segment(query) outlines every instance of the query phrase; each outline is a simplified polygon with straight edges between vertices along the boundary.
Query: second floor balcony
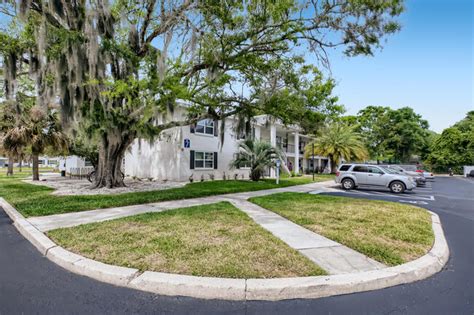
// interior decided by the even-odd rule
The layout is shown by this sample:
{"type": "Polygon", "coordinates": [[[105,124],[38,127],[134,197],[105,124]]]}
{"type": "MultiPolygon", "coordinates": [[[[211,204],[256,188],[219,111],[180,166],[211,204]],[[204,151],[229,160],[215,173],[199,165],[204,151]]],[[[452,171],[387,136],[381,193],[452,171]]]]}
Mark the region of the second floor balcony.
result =
{"type": "MultiPolygon", "coordinates": [[[[279,147],[283,152],[293,154],[295,153],[295,145],[293,144],[281,143],[277,143],[277,147],[279,147]]],[[[304,143],[300,143],[299,149],[299,153],[300,155],[304,154],[304,149],[305,145],[304,143]]]]}

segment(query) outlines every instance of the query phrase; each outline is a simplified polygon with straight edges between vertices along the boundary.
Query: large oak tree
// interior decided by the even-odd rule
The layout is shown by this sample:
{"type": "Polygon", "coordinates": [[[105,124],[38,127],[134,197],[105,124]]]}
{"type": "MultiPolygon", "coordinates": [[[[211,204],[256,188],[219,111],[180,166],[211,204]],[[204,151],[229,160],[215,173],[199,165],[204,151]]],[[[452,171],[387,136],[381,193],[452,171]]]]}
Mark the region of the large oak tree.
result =
{"type": "Polygon", "coordinates": [[[39,106],[45,106],[58,96],[64,125],[69,127],[71,133],[80,129],[99,139],[99,157],[95,187],[115,187],[123,185],[120,168],[125,149],[138,137],[153,136],[168,128],[190,124],[204,118],[221,119],[233,115],[249,120],[254,114],[268,113],[287,122],[302,120],[306,113],[320,109],[321,104],[293,101],[305,99],[318,83],[314,78],[316,72],[305,66],[304,55],[310,52],[323,64],[328,62],[326,49],[343,45],[347,56],[363,54],[369,55],[378,47],[383,36],[397,31],[399,26],[394,19],[403,11],[402,1],[344,0],[297,1],[287,0],[255,0],[251,1],[223,0],[194,1],[190,0],[151,0],[143,1],[121,0],[22,0],[18,6],[25,22],[33,20],[36,43],[26,58],[35,74],[39,106]],[[188,115],[181,120],[170,120],[168,114],[173,111],[178,99],[188,104],[188,115]]]}

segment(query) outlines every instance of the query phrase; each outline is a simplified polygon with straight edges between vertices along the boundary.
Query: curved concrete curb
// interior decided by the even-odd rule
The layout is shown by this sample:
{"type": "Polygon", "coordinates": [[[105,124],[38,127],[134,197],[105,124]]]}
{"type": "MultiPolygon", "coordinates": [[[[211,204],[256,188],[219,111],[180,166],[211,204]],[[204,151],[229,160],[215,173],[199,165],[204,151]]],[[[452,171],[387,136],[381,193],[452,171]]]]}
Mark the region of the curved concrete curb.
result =
{"type": "Polygon", "coordinates": [[[72,272],[112,284],[164,295],[175,295],[209,299],[246,300],[277,300],[301,298],[315,298],[373,290],[412,282],[424,279],[440,271],[449,259],[449,250],[438,215],[430,211],[435,239],[432,249],[425,255],[413,261],[398,266],[370,271],[347,274],[325,276],[290,278],[262,279],[232,279],[190,276],[147,271],[141,274],[137,269],[114,266],[98,262],[70,252],[58,246],[32,225],[27,220],[2,198],[0,198],[0,205],[10,217],[21,234],[33,244],[42,254],[55,263],[72,272]]]}

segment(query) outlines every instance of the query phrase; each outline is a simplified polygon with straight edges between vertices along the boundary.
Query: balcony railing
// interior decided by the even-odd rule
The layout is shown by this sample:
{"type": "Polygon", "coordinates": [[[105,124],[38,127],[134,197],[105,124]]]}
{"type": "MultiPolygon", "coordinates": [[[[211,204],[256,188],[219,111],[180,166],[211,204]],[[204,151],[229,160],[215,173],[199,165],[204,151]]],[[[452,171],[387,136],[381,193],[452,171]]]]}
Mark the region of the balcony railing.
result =
{"type": "MultiPolygon", "coordinates": [[[[278,145],[281,150],[286,153],[295,153],[295,145],[293,144],[286,144],[282,143],[278,145]]],[[[300,154],[303,154],[304,152],[304,145],[301,145],[299,151],[300,154]]]]}

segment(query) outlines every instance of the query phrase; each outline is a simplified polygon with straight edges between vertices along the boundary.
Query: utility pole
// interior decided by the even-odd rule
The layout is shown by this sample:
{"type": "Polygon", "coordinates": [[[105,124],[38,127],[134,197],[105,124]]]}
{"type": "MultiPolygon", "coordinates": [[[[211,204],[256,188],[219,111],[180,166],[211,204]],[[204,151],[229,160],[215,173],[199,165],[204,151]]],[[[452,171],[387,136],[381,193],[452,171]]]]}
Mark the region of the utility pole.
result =
{"type": "Polygon", "coordinates": [[[313,182],[315,179],[315,166],[314,151],[314,139],[312,142],[312,172],[313,182]]]}
{"type": "Polygon", "coordinates": [[[276,161],[276,184],[278,185],[279,183],[280,169],[281,162],[278,158],[276,161]]]}

